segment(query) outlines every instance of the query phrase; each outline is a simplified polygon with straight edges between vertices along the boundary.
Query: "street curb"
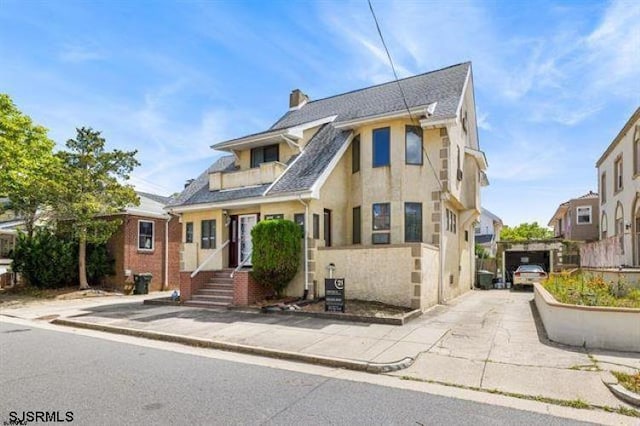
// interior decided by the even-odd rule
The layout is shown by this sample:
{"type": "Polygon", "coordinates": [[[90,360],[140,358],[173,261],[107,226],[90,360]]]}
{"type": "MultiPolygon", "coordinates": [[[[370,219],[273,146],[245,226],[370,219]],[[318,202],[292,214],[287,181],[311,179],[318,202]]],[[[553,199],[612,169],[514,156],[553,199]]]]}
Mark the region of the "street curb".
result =
{"type": "Polygon", "coordinates": [[[57,325],[88,329],[149,339],[183,344],[196,347],[200,347],[261,356],[302,362],[331,367],[374,373],[383,373],[405,369],[412,365],[415,359],[411,357],[389,363],[379,363],[326,357],[299,353],[231,343],[160,332],[128,328],[102,324],[96,324],[66,319],[55,319],[50,322],[57,325]]]}
{"type": "Polygon", "coordinates": [[[613,383],[603,382],[615,396],[620,399],[636,407],[640,407],[640,395],[637,394],[628,390],[618,383],[613,383]]]}

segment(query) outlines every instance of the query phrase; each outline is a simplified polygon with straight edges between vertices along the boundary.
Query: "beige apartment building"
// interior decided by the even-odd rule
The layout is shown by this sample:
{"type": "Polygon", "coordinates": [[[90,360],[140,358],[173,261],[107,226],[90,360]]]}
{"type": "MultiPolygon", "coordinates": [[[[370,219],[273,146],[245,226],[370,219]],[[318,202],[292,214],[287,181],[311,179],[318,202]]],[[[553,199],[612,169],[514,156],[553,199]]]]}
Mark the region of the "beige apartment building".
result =
{"type": "Polygon", "coordinates": [[[479,147],[471,63],[464,63],[427,73],[314,101],[297,89],[290,94],[289,110],[266,131],[212,145],[213,150],[227,152],[190,183],[168,209],[181,217],[182,234],[180,286],[182,299],[192,304],[237,305],[251,303],[263,295],[248,273],[252,260],[251,228],[259,221],[282,217],[299,223],[304,232],[301,270],[286,290],[288,295],[305,297],[322,296],[330,264],[335,265],[334,276],[345,278],[346,298],[376,301],[421,309],[452,299],[472,288],[475,266],[473,229],[480,214],[480,187],[487,185],[485,156],[479,147]]]}
{"type": "Polygon", "coordinates": [[[572,241],[583,241],[587,242],[599,240],[599,195],[591,191],[582,196],[567,201],[559,205],[556,211],[548,224],[554,231],[554,237],[572,241]]]}

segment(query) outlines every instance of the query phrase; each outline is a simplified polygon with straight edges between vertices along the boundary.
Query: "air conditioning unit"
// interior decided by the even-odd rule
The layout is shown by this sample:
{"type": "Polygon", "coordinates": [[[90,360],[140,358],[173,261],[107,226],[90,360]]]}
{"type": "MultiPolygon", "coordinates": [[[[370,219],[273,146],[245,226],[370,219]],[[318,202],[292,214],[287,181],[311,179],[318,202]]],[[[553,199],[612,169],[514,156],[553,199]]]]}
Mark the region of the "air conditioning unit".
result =
{"type": "Polygon", "coordinates": [[[463,171],[460,169],[458,169],[457,172],[457,179],[458,181],[462,181],[463,177],[463,171]]]}

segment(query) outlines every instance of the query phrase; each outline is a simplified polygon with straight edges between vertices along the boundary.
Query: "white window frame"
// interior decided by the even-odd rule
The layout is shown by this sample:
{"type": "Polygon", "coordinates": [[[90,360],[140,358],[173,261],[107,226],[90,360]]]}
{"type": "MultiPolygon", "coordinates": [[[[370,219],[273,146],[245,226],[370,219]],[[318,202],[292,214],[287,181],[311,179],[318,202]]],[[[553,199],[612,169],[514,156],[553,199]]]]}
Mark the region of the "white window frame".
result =
{"type": "Polygon", "coordinates": [[[155,248],[155,223],[154,221],[146,220],[138,220],[138,228],[137,247],[139,251],[153,251],[155,248]],[[141,247],[140,246],[140,226],[142,222],[147,223],[151,223],[152,227],[151,228],[152,231],[151,236],[151,248],[141,247]]]}
{"type": "Polygon", "coordinates": [[[576,209],[576,223],[579,225],[588,225],[592,224],[593,220],[592,211],[592,206],[577,206],[576,209]],[[581,222],[580,219],[580,215],[581,217],[580,210],[583,209],[588,209],[589,218],[589,222],[581,222]]]}

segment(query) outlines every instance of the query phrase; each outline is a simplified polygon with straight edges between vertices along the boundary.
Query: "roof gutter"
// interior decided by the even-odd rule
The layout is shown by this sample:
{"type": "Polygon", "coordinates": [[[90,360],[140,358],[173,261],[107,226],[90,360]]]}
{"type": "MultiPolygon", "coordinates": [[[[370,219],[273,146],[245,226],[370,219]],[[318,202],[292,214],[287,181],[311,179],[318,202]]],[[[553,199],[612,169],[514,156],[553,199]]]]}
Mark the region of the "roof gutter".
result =
{"type": "Polygon", "coordinates": [[[435,120],[434,119],[426,118],[420,120],[420,126],[423,128],[429,128],[444,127],[456,125],[457,123],[456,117],[450,117],[435,120]]]}
{"type": "MultiPolygon", "coordinates": [[[[348,129],[352,129],[362,125],[373,123],[378,121],[399,118],[409,117],[409,112],[405,109],[397,112],[378,114],[356,119],[339,122],[334,124],[334,128],[343,130],[348,129]]],[[[428,116],[430,111],[432,111],[432,104],[416,107],[409,110],[412,116],[428,116]]]]}
{"type": "Polygon", "coordinates": [[[485,153],[482,151],[473,149],[469,147],[464,147],[465,154],[472,156],[476,161],[481,171],[485,172],[488,168],[488,164],[485,153]]]}
{"type": "Polygon", "coordinates": [[[270,196],[272,197],[259,196],[218,203],[205,203],[182,206],[168,207],[167,210],[171,213],[179,213],[192,211],[207,210],[214,208],[230,208],[254,205],[258,204],[273,203],[288,201],[295,201],[302,197],[311,197],[311,191],[305,191],[282,196],[270,196]]]}

